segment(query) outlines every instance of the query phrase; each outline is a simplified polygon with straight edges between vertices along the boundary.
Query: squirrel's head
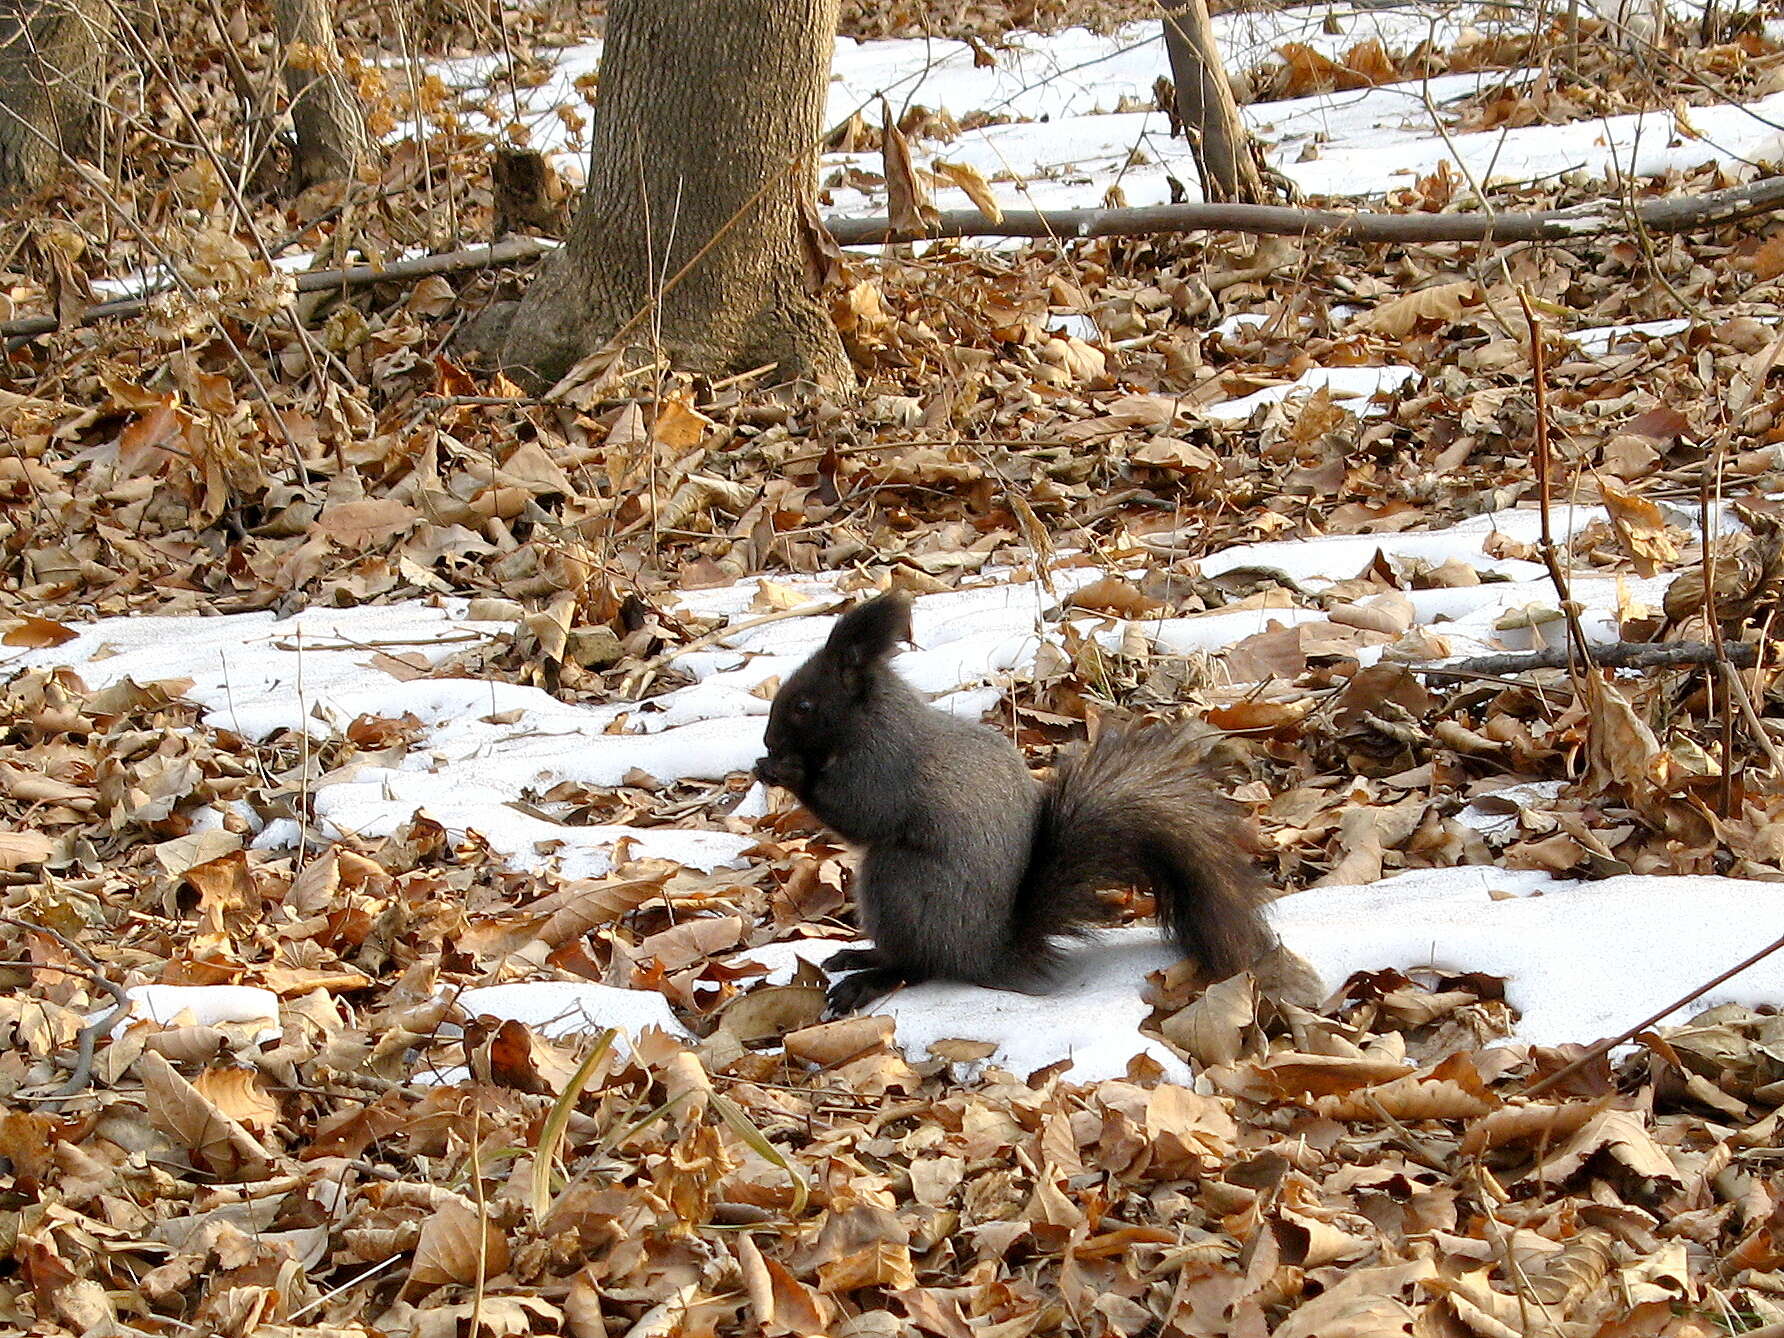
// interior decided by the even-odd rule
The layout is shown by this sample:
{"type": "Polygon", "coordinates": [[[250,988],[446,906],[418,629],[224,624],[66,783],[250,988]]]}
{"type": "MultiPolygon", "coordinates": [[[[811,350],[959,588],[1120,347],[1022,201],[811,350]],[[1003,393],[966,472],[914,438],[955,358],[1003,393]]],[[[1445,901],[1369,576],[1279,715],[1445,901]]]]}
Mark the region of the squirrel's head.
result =
{"type": "Polygon", "coordinates": [[[856,606],[838,619],[825,644],[783,683],[773,700],[765,735],[766,754],[754,767],[760,779],[800,793],[805,782],[818,774],[836,752],[847,745],[857,730],[867,725],[861,711],[899,642],[911,638],[910,601],[906,594],[895,591],[856,606]]]}

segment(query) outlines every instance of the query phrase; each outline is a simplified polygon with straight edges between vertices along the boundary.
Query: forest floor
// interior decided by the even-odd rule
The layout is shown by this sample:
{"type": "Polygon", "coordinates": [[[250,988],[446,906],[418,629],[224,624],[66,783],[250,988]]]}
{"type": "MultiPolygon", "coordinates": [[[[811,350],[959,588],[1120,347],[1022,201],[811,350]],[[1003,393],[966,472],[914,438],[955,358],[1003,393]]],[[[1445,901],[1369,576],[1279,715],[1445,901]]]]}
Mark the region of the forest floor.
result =
{"type": "MultiPolygon", "coordinates": [[[[1606,1055],[1587,1054],[1784,934],[1784,687],[1777,683],[1782,225],[1767,215],[1682,234],[1619,230],[1554,244],[1370,244],[1218,234],[846,250],[830,296],[861,386],[838,394],[670,372],[535,399],[455,351],[460,327],[527,281],[526,264],[296,294],[286,269],[450,251],[491,240],[490,146],[524,141],[575,171],[596,33],[558,7],[508,11],[502,31],[443,19],[399,45],[349,13],[345,44],[387,152],[375,179],[291,197],[232,183],[245,147],[238,78],[265,79],[272,44],[253,18],[180,6],[115,79],[105,187],[76,183],[0,217],[0,322],[59,314],[63,329],[10,336],[0,375],[0,1037],[0,1324],[30,1332],[769,1334],[1784,1334],[1784,965],[1764,961],[1606,1055]],[[1283,942],[1325,982],[1313,995],[1292,962],[1208,990],[1149,937],[1143,897],[1111,898],[1114,931],[1047,1000],[924,985],[870,1016],[822,1022],[821,955],[850,936],[847,853],[807,815],[750,778],[768,698],[844,597],[891,583],[917,596],[916,645],[900,666],[951,708],[999,722],[1040,768],[1105,716],[1183,714],[1260,826],[1283,942]],[[1635,672],[1462,660],[1570,644],[1651,660],[1635,672]],[[78,325],[80,310],[173,274],[139,314],[78,325]],[[1649,643],[1709,640],[1718,658],[1665,662],[1649,643]]],[[[1683,197],[1750,183],[1784,155],[1773,112],[1784,51],[1769,15],[1725,15],[1633,60],[1602,26],[1455,8],[1433,16],[1365,8],[1222,15],[1254,127],[1309,203],[1435,214],[1683,197]]],[[[848,4],[833,109],[821,211],[836,218],[885,208],[880,89],[942,205],[990,192],[1010,208],[1155,203],[1194,174],[1150,99],[1159,43],[1143,7],[848,4]]]]}

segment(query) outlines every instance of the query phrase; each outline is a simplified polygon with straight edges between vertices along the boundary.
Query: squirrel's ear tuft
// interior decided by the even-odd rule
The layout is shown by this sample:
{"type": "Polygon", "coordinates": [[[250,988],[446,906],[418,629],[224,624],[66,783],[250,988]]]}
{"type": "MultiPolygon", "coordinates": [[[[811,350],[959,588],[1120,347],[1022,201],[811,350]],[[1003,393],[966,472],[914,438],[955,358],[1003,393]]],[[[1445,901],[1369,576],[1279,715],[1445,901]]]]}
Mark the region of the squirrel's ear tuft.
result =
{"type": "Polygon", "coordinates": [[[901,642],[911,638],[911,606],[909,596],[900,591],[894,591],[854,607],[840,618],[828,638],[826,648],[846,664],[864,666],[890,656],[901,642]]]}

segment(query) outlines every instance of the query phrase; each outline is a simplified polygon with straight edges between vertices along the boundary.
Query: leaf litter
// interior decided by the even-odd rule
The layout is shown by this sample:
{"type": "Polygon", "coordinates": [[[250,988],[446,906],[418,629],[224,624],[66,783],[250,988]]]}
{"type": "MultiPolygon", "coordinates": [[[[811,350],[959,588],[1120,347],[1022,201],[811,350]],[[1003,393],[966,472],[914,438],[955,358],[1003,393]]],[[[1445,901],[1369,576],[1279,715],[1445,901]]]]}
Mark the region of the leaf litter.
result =
{"type": "MultiPolygon", "coordinates": [[[[527,839],[499,850],[486,830],[409,806],[374,831],[330,819],[427,768],[453,720],[524,729],[556,702],[618,745],[692,701],[766,636],[744,719],[810,629],[803,601],[890,578],[933,600],[999,583],[1050,583],[1072,611],[1024,652],[924,643],[936,691],[972,684],[1038,764],[1102,712],[1189,708],[1258,821],[1285,891],[1485,865],[1558,907],[1569,886],[1614,895],[1630,875],[1735,875],[1754,899],[1781,874],[1773,624],[1777,601],[1774,223],[1514,251],[1483,275],[1477,247],[1291,244],[1258,269],[1249,243],[1198,237],[840,258],[832,304],[865,386],[860,404],[668,377],[642,393],[540,405],[455,357],[448,338],[461,312],[514,282],[498,273],[298,297],[256,258],[207,169],[136,126],[120,196],[200,296],[158,299],[147,319],[72,330],[11,349],[5,373],[3,640],[15,664],[0,720],[0,878],[5,890],[3,1316],[22,1331],[1007,1333],[1764,1332],[1784,1321],[1778,1239],[1784,1056],[1776,1009],[1724,1002],[1524,1097],[1596,1036],[1507,1044],[1518,985],[1471,965],[1358,964],[1309,999],[1283,974],[1208,989],[1161,959],[1142,1000],[1153,1034],[1118,1073],[1010,1072],[970,1040],[899,1045],[911,1027],[886,1016],[823,1022],[817,972],[774,955],[846,938],[846,857],[806,816],[748,793],[747,749],[712,776],[639,764],[500,790],[527,839]],[[1529,343],[1512,284],[1547,318],[1560,542],[1597,638],[1702,637],[1706,566],[1725,635],[1762,656],[1737,672],[1418,674],[1447,655],[1556,645],[1565,612],[1542,580],[1535,532],[1507,522],[1421,549],[1422,536],[1533,501],[1529,343]],[[81,626],[111,615],[401,611],[420,599],[458,631],[307,645],[301,710],[206,663],[113,676],[81,626]],[[1419,367],[1422,378],[1366,397],[1266,395],[1311,371],[1419,367]],[[364,663],[407,691],[410,708],[339,706],[364,663]],[[1567,335],[1675,316],[1682,295],[1693,323],[1672,334],[1567,335]],[[675,835],[731,838],[720,859],[652,854],[675,835]],[[597,828],[600,863],[569,874],[564,832],[597,828]],[[1696,516],[1707,461],[1741,506],[1696,516]],[[118,988],[198,991],[137,997],[153,1021],[115,1015],[118,988]],[[535,983],[531,1016],[480,991],[535,983]],[[1328,535],[1311,568],[1270,546],[1328,535]]],[[[316,197],[254,219],[263,237],[303,226],[323,259],[438,245],[437,164],[483,151],[434,87],[439,133],[392,148],[378,189],[409,211],[316,197]]],[[[8,316],[68,303],[33,274],[77,289],[147,260],[71,185],[3,263],[8,316]]],[[[1388,50],[1333,61],[1306,47],[1281,54],[1287,92],[1434,72],[1388,50]]],[[[1481,98],[1484,125],[1607,111],[1581,78],[1481,98]]],[[[1058,22],[1048,5],[963,8],[954,36],[1058,22]]],[[[1753,34],[1688,56],[1741,80],[1771,51],[1753,34]]],[[[1579,182],[1504,190],[1506,208],[1574,203],[1579,182]]],[[[193,104],[232,125],[224,81],[196,71],[193,104]]],[[[389,124],[409,113],[369,63],[356,74],[389,124]]],[[[907,36],[915,16],[861,4],[859,30],[907,36]]],[[[1649,185],[1672,194],[1731,184],[1712,166],[1649,185]]],[[[1396,203],[1441,208],[1458,186],[1438,173],[1396,203]]],[[[492,206],[476,183],[455,203],[472,229],[492,206]]],[[[552,22],[515,16],[523,56],[552,22]]]]}

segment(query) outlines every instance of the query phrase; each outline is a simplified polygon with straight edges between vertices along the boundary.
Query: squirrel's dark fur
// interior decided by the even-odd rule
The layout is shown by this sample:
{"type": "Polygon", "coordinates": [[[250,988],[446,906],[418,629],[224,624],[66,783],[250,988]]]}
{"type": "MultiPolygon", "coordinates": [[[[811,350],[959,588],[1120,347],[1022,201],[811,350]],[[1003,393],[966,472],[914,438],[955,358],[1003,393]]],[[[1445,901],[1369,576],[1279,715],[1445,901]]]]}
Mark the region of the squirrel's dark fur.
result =
{"type": "Polygon", "coordinates": [[[1016,748],[997,731],[932,708],[887,662],[911,630],[909,599],[896,592],[857,606],[839,619],[826,643],[783,684],[772,705],[758,777],[793,791],[819,819],[865,851],[855,890],[860,919],[876,946],[836,952],[825,969],[856,972],[830,987],[832,1009],[847,1012],[903,983],[939,977],[1027,991],[1043,986],[1057,958],[1056,938],[1087,932],[1102,916],[1097,890],[1138,884],[1153,892],[1165,931],[1212,976],[1223,977],[1251,965],[1275,944],[1260,911],[1262,884],[1253,859],[1256,842],[1240,810],[1199,774],[1182,733],[1162,724],[1105,730],[1087,750],[1065,761],[1048,784],[1036,783],[1016,748]]]}

